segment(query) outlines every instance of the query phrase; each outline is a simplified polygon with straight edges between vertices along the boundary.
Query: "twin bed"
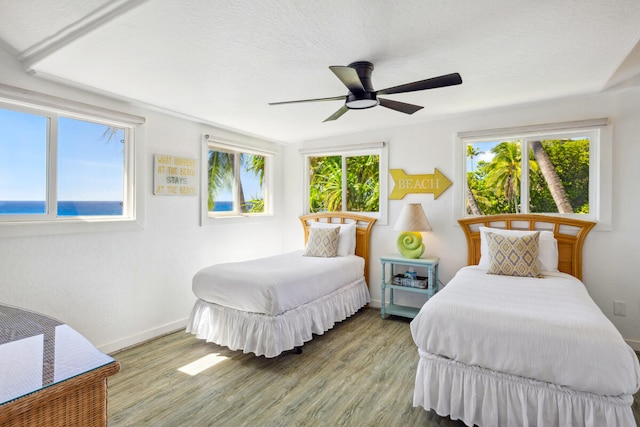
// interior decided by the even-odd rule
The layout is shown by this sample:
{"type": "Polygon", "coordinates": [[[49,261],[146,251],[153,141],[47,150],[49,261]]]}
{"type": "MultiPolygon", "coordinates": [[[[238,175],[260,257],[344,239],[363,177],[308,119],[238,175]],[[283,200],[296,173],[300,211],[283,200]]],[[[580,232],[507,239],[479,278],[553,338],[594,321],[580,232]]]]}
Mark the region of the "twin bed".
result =
{"type": "Polygon", "coordinates": [[[243,262],[219,264],[204,268],[194,276],[192,287],[197,299],[188,322],[187,331],[206,341],[259,356],[275,357],[287,350],[298,349],[315,334],[322,334],[366,305],[371,300],[367,284],[370,234],[375,219],[365,216],[343,213],[318,213],[299,217],[304,229],[305,250],[243,262]]]}
{"type": "MultiPolygon", "coordinates": [[[[426,302],[410,326],[419,354],[412,404],[473,426],[635,426],[631,404],[640,383],[640,368],[636,355],[592,300],[581,280],[583,243],[594,223],[561,217],[519,214],[467,218],[459,221],[467,239],[468,262],[442,290],[426,302]]],[[[221,264],[202,269],[192,280],[197,299],[186,329],[202,339],[237,350],[273,357],[303,345],[315,334],[322,334],[366,305],[370,299],[368,288],[369,238],[374,219],[351,214],[327,213],[300,216],[304,229],[306,250],[246,262],[221,264]],[[328,239],[337,246],[334,255],[325,253],[328,239]],[[305,254],[315,245],[318,252],[305,254]]]]}
{"type": "Polygon", "coordinates": [[[414,392],[414,405],[459,420],[470,426],[634,426],[635,422],[631,408],[633,396],[640,384],[640,370],[637,357],[589,296],[581,280],[583,242],[593,223],[557,217],[521,214],[460,219],[468,244],[468,262],[442,290],[426,303],[411,324],[411,332],[418,349],[419,357],[414,392]],[[506,268],[513,263],[520,263],[520,267],[506,268]],[[531,248],[537,249],[531,257],[531,248]]]}

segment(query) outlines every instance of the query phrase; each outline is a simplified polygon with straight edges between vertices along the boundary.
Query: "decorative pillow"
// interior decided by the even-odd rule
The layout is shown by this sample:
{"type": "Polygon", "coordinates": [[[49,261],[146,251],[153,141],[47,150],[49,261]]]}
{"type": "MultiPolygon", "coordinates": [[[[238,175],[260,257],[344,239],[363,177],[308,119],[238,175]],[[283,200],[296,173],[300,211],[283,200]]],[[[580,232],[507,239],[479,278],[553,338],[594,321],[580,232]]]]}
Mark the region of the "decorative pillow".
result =
{"type": "Polygon", "coordinates": [[[339,238],[339,227],[333,227],[331,228],[311,228],[309,231],[309,235],[305,249],[304,256],[317,257],[336,257],[339,238]]]}
{"type": "Polygon", "coordinates": [[[486,269],[489,265],[488,246],[486,236],[486,232],[491,232],[506,236],[514,236],[519,237],[527,235],[532,235],[537,232],[540,233],[539,242],[539,251],[538,255],[539,267],[541,271],[558,272],[558,251],[557,242],[552,231],[547,231],[508,230],[485,227],[479,227],[481,242],[481,257],[478,265],[486,269]]]}
{"type": "Polygon", "coordinates": [[[337,252],[337,256],[355,255],[356,237],[356,223],[340,224],[327,223],[315,221],[311,223],[311,228],[339,228],[339,240],[337,252]]]}
{"type": "Polygon", "coordinates": [[[490,263],[487,273],[508,276],[531,277],[541,277],[538,260],[539,242],[539,232],[535,232],[531,235],[521,236],[507,236],[498,234],[491,232],[486,233],[488,245],[490,263]]]}

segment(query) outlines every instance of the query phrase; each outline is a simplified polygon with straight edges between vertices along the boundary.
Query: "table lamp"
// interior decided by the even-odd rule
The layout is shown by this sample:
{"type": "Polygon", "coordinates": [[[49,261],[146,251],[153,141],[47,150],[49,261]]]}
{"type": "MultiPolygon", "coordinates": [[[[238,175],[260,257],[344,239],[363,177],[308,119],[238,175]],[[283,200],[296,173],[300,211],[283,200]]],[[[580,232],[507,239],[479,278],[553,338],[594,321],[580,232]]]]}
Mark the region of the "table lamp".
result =
{"type": "Polygon", "coordinates": [[[432,231],[432,229],[425,213],[420,203],[413,203],[404,205],[398,219],[395,224],[393,229],[397,231],[401,231],[397,241],[397,249],[404,258],[413,259],[419,258],[423,254],[425,249],[420,232],[432,231]]]}

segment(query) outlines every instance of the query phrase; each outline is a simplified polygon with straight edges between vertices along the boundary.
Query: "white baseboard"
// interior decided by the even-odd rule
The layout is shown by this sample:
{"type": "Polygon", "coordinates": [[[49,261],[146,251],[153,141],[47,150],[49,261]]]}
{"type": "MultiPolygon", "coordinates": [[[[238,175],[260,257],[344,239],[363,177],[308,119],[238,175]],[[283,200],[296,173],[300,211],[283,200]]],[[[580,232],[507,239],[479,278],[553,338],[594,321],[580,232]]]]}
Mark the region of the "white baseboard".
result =
{"type": "Polygon", "coordinates": [[[110,343],[97,346],[100,351],[107,354],[112,354],[159,337],[185,328],[187,323],[188,318],[185,318],[132,336],[110,343]]]}

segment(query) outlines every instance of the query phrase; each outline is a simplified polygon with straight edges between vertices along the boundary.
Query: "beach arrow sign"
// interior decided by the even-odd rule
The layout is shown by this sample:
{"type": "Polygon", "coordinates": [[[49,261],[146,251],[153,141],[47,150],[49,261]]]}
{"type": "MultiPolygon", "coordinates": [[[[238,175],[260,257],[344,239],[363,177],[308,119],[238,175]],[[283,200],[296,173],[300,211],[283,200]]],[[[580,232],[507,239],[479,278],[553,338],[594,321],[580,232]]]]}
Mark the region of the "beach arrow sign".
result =
{"type": "Polygon", "coordinates": [[[437,168],[434,168],[434,174],[407,175],[402,169],[391,169],[390,173],[393,179],[395,185],[389,196],[390,200],[399,200],[409,193],[432,193],[436,199],[447,189],[452,185],[452,182],[445,177],[437,168]]]}

